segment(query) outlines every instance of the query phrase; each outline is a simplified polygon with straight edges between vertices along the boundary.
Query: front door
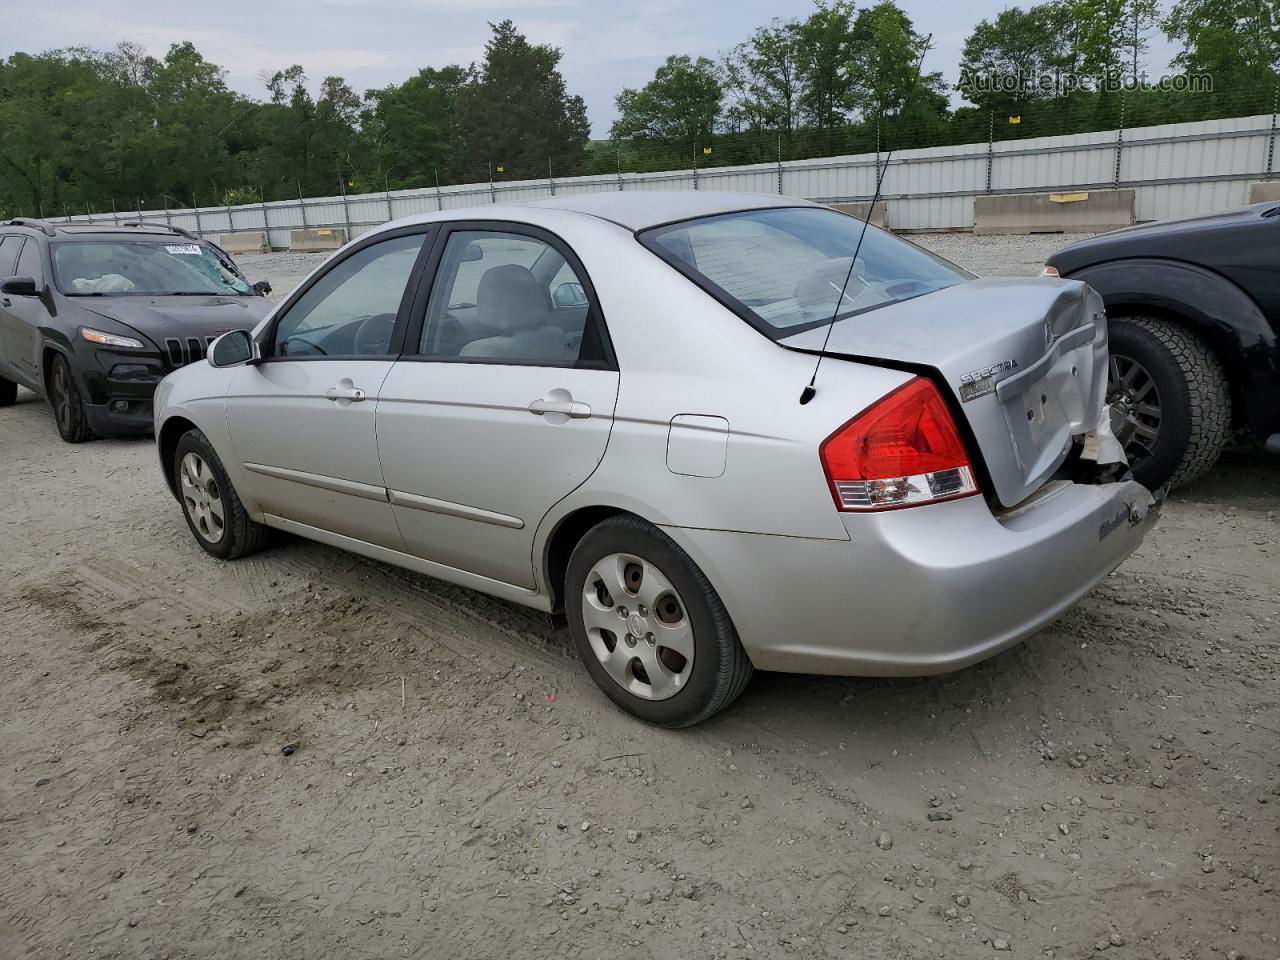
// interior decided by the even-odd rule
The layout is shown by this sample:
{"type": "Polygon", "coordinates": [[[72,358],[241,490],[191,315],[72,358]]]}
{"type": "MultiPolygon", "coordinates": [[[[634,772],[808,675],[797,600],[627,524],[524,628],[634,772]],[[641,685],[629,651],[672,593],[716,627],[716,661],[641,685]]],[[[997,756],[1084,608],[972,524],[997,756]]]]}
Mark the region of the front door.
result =
{"type": "Polygon", "coordinates": [[[529,589],[535,585],[532,537],[549,509],[588,478],[602,459],[609,437],[618,388],[618,375],[600,312],[581,266],[558,239],[529,227],[474,229],[454,224],[445,240],[422,324],[412,327],[404,353],[382,386],[377,415],[378,446],[392,508],[409,552],[442,564],[529,589]]]}
{"type": "Polygon", "coordinates": [[[420,261],[424,258],[430,232],[424,227],[354,248],[332,264],[286,304],[265,335],[262,362],[236,369],[227,398],[228,421],[235,455],[244,468],[244,494],[267,514],[397,550],[402,544],[382,480],[373,415],[384,383],[400,347],[420,261]]]}
{"type": "MultiPolygon", "coordinates": [[[[37,295],[18,295],[0,294],[0,338],[3,342],[0,356],[9,366],[9,378],[35,388],[40,382],[41,327],[48,315],[43,295],[46,276],[38,242],[32,238],[8,237],[0,251],[0,270],[7,270],[4,280],[11,276],[31,277],[36,283],[37,295]],[[20,244],[21,249],[12,266],[8,266],[6,258],[20,244]]],[[[4,365],[0,362],[0,373],[4,365]]]]}

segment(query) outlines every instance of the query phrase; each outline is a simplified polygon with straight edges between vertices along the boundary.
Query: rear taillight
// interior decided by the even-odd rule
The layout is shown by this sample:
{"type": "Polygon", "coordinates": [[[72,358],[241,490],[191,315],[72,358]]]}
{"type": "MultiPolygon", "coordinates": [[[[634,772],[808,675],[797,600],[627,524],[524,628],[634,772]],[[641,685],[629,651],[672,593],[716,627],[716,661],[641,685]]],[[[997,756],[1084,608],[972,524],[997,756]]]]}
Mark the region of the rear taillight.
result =
{"type": "Polygon", "coordinates": [[[977,494],[978,488],[965,446],[943,398],[930,380],[917,377],[859,414],[826,439],[820,447],[820,456],[837,508],[844,511],[873,511],[920,505],[977,494]]]}

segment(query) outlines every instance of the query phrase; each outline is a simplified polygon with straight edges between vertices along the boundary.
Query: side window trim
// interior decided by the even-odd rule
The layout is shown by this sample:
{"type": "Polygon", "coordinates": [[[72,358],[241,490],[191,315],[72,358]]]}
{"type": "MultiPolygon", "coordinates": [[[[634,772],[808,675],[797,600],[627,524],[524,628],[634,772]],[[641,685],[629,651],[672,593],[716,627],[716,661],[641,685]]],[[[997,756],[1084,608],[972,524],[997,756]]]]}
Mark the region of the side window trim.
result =
{"type": "MultiPolygon", "coordinates": [[[[542,227],[517,221],[491,220],[458,220],[441,223],[410,309],[400,360],[421,363],[466,363],[482,365],[567,367],[565,364],[530,360],[514,360],[505,358],[428,356],[418,353],[431,294],[438,279],[449,237],[457,232],[495,232],[516,234],[542,242],[560,254],[582,282],[590,303],[587,324],[600,347],[601,361],[580,361],[566,368],[602,369],[616,371],[618,364],[602,308],[589,275],[574,250],[558,235],[542,227]]],[[[584,330],[584,344],[588,336],[584,330]]]]}
{"type": "Polygon", "coordinates": [[[338,257],[324,264],[324,269],[318,271],[291,293],[275,312],[270,323],[263,331],[259,339],[259,345],[263,353],[259,363],[371,360],[395,360],[400,356],[406,343],[405,335],[413,307],[416,303],[417,291],[440,233],[438,222],[430,222],[369,234],[367,242],[356,243],[338,257]],[[317,355],[279,356],[273,355],[276,331],[281,321],[314,286],[349,258],[376,244],[389,240],[422,234],[424,240],[408,279],[397,312],[394,331],[388,354],[382,355],[317,355]]]}

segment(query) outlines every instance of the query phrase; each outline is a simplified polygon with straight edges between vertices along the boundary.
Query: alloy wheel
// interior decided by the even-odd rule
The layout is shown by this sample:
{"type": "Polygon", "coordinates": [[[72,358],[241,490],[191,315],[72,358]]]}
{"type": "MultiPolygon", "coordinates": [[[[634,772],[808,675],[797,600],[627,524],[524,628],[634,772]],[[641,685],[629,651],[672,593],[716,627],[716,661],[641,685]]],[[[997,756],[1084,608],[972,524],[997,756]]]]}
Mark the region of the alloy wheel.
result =
{"type": "Polygon", "coordinates": [[[682,690],[691,675],[694,662],[693,628],[686,605],[668,579],[654,564],[630,554],[609,554],[593,565],[584,583],[582,614],[590,647],[611,679],[631,694],[646,700],[666,700],[682,690]]]}
{"type": "Polygon", "coordinates": [[[1107,395],[1117,427],[1114,431],[1124,445],[1131,465],[1153,455],[1160,432],[1162,417],[1161,397],[1155,381],[1145,366],[1130,357],[1112,353],[1110,358],[1107,395]]]}
{"type": "Polygon", "coordinates": [[[71,432],[73,415],[69,374],[66,362],[59,359],[54,361],[53,368],[52,388],[54,413],[59,426],[64,434],[71,432]]]}
{"type": "Polygon", "coordinates": [[[208,543],[215,544],[221,541],[226,531],[225,507],[217,480],[207,462],[196,452],[188,452],[182,459],[180,467],[180,486],[184,506],[198,535],[208,543]]]}

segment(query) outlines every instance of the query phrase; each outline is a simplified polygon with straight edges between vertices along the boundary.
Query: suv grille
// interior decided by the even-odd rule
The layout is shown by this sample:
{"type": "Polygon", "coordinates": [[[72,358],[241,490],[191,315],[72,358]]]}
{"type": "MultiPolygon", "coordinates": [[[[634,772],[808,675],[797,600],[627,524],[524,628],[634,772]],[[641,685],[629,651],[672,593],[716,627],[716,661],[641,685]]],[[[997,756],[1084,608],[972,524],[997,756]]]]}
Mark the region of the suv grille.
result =
{"type": "Polygon", "coordinates": [[[201,360],[205,358],[213,341],[223,334],[231,331],[220,331],[219,333],[201,338],[192,336],[184,338],[170,337],[164,341],[166,358],[172,370],[201,360]]]}

